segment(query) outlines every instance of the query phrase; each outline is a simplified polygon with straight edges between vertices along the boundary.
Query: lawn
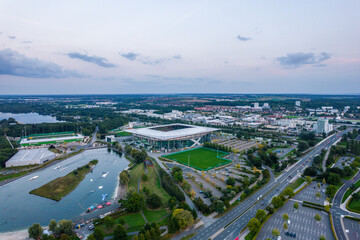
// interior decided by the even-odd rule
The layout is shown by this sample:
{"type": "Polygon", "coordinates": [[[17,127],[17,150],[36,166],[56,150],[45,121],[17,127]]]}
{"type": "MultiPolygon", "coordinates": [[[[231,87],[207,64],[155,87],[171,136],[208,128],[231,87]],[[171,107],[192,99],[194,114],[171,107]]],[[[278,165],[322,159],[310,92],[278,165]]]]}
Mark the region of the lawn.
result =
{"type": "Polygon", "coordinates": [[[51,199],[56,201],[60,201],[62,197],[67,195],[72,192],[91,170],[91,166],[96,165],[98,161],[94,160],[85,165],[71,172],[65,176],[57,178],[46,184],[29,192],[32,194],[51,199]]]}
{"type": "MultiPolygon", "coordinates": [[[[162,206],[167,207],[170,197],[166,191],[160,186],[160,183],[159,178],[154,168],[155,168],[155,166],[153,167],[148,167],[147,172],[148,170],[148,180],[146,181],[141,180],[140,185],[140,189],[142,190],[145,185],[150,191],[150,193],[154,193],[160,197],[162,201],[162,206]]],[[[141,164],[142,166],[144,165],[142,164],[141,164]]],[[[144,169],[144,167],[141,168],[144,169]]]]}
{"type": "Polygon", "coordinates": [[[348,209],[355,212],[360,213],[360,200],[356,200],[352,198],[352,199],[348,205],[348,209]]]}
{"type": "Polygon", "coordinates": [[[304,181],[305,183],[305,180],[304,179],[300,177],[301,178],[299,178],[295,181],[289,184],[288,187],[294,190],[300,186],[304,181]]]}
{"type": "Polygon", "coordinates": [[[128,189],[132,187],[133,188],[137,191],[138,187],[138,181],[141,176],[144,172],[144,165],[142,164],[137,164],[132,170],[131,168],[130,175],[130,182],[128,184],[128,189]]]}
{"type": "Polygon", "coordinates": [[[116,219],[114,226],[111,228],[106,228],[105,224],[101,224],[95,227],[99,228],[104,231],[105,235],[108,236],[112,236],[113,234],[114,228],[119,222],[121,218],[124,218],[126,224],[125,225],[126,228],[128,233],[138,231],[142,229],[146,222],[145,221],[141,214],[142,213],[130,213],[132,214],[127,214],[119,217],[117,218],[116,219]]]}
{"type": "Polygon", "coordinates": [[[150,210],[145,208],[144,207],[143,212],[145,216],[149,223],[150,222],[155,222],[166,216],[171,213],[169,211],[165,209],[155,210],[150,210]]]}
{"type": "MultiPolygon", "coordinates": [[[[342,199],[342,204],[354,191],[354,190],[348,189],[345,193],[342,199]]],[[[356,182],[355,185],[355,190],[358,188],[360,187],[360,180],[356,182]]]]}
{"type": "Polygon", "coordinates": [[[212,168],[230,163],[231,161],[223,158],[221,157],[227,154],[226,152],[219,151],[211,149],[200,147],[202,148],[197,148],[192,150],[184,151],[176,153],[163,156],[163,157],[176,161],[185,165],[188,165],[188,161],[190,166],[195,168],[199,170],[208,170],[212,168]]]}

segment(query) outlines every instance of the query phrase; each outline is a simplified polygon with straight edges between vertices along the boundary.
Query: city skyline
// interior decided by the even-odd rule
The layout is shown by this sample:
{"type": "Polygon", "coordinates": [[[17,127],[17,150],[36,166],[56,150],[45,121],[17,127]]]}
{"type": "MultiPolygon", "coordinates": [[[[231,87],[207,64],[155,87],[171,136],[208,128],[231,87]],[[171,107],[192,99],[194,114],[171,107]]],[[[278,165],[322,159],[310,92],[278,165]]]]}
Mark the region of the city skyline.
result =
{"type": "Polygon", "coordinates": [[[358,94],[360,87],[360,57],[359,37],[360,17],[357,13],[360,3],[356,1],[329,2],[297,1],[255,2],[235,1],[183,1],[179,2],[153,1],[124,2],[110,1],[105,4],[100,1],[60,2],[36,1],[36,5],[28,1],[0,1],[0,94],[81,94],[186,93],[296,93],[325,94],[358,94]]]}

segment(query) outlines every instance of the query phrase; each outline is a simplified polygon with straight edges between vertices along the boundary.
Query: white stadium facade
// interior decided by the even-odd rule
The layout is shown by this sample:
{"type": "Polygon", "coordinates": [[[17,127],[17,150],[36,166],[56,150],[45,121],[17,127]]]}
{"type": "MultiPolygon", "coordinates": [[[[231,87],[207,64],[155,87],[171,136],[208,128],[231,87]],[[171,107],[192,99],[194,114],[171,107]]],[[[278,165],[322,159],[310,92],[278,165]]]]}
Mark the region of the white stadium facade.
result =
{"type": "Polygon", "coordinates": [[[161,125],[143,128],[129,129],[123,130],[132,134],[134,140],[154,149],[165,151],[180,149],[188,147],[194,147],[199,146],[203,143],[211,140],[212,133],[220,129],[184,124],[176,123],[174,124],[161,125]]]}

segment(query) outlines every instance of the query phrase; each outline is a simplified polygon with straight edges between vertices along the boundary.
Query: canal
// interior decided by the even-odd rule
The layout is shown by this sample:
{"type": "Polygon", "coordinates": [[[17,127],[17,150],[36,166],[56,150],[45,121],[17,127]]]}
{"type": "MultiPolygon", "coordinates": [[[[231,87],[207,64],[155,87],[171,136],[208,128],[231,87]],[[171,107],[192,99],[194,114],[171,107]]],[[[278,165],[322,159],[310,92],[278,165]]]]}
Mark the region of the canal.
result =
{"type": "Polygon", "coordinates": [[[52,219],[58,220],[69,219],[81,213],[92,204],[96,203],[100,203],[103,194],[108,194],[107,201],[114,197],[118,182],[118,176],[120,172],[128,166],[129,162],[125,157],[121,156],[117,153],[106,149],[95,149],[93,150],[88,150],[54,165],[41,170],[26,176],[0,187],[0,232],[5,232],[18,230],[27,228],[34,223],[39,223],[44,226],[48,225],[49,221],[52,219]],[[93,159],[97,159],[99,161],[91,173],[88,174],[75,190],[58,202],[34,195],[28,194],[31,190],[39,187],[51,181],[56,178],[66,175],[77,168],[86,164],[93,159]],[[29,180],[29,179],[38,176],[35,180],[29,180]]]}

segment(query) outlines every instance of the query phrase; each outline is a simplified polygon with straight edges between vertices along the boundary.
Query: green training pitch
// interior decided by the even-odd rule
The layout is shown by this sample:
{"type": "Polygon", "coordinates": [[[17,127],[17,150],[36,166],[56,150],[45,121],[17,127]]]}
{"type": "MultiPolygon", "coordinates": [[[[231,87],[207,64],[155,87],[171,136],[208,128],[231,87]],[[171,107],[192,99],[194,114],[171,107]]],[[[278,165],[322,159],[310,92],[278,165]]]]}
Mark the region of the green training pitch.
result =
{"type": "Polygon", "coordinates": [[[215,167],[229,163],[231,161],[223,158],[221,157],[229,154],[226,152],[218,151],[206,148],[197,148],[195,149],[189,150],[176,153],[163,156],[165,158],[176,161],[185,165],[188,165],[188,161],[189,159],[189,164],[190,166],[200,170],[208,170],[215,167]]]}

